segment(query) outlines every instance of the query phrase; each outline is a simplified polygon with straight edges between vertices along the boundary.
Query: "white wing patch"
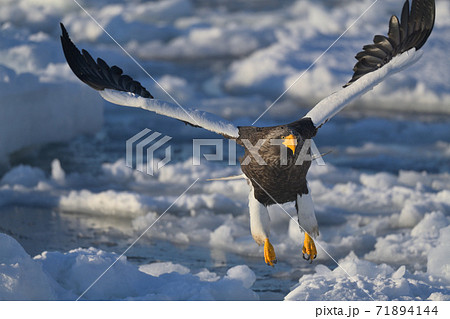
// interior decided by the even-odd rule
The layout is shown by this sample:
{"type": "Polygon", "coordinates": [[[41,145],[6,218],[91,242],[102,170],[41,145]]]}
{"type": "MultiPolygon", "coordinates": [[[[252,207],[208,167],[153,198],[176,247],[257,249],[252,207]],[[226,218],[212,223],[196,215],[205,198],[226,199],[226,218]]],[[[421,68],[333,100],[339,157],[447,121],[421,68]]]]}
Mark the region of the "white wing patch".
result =
{"type": "Polygon", "coordinates": [[[413,48],[395,57],[390,61],[379,69],[363,76],[355,82],[323,99],[306,114],[305,117],[310,118],[315,126],[319,127],[331,118],[353,100],[371,90],[378,84],[391,75],[401,71],[418,61],[422,55],[422,51],[417,51],[413,48]]]}
{"type": "Polygon", "coordinates": [[[239,138],[239,133],[238,128],[233,124],[213,114],[195,109],[185,108],[164,101],[140,97],[132,93],[119,91],[110,89],[106,89],[98,92],[104,99],[112,103],[125,106],[141,108],[150,111],[166,116],[190,123],[190,124],[202,127],[210,131],[232,138],[239,138]]]}

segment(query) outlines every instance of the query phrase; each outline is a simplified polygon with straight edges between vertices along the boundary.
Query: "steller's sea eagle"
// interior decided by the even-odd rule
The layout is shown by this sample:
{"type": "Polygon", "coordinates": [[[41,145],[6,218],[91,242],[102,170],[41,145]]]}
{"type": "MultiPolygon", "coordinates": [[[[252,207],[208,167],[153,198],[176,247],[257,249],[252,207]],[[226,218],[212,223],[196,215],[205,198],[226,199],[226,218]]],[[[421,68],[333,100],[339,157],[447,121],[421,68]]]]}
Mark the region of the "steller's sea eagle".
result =
{"type": "Polygon", "coordinates": [[[435,17],[435,0],[412,0],[411,7],[408,0],[405,0],[400,19],[394,15],[390,18],[388,36],[376,35],[373,40],[373,44],[366,45],[356,56],[357,62],[353,69],[354,73],[351,79],[343,88],[327,97],[314,106],[305,116],[291,123],[271,127],[237,126],[213,114],[193,109],[183,109],[177,105],[156,99],[139,83],[128,76],[117,66],[110,66],[99,57],[96,62],[86,50],[80,52],[70,39],[65,27],[61,24],[62,31],[61,42],[67,62],[74,73],[80,80],[97,90],[104,99],[114,104],[141,108],[180,120],[188,124],[209,130],[219,134],[228,139],[233,139],[245,149],[245,155],[241,161],[241,168],[250,185],[249,204],[251,233],[257,244],[264,245],[264,257],[267,264],[273,266],[276,261],[275,251],[269,240],[270,220],[267,207],[271,205],[294,202],[297,210],[299,225],[305,236],[302,252],[305,259],[312,261],[318,254],[313,240],[319,233],[310,191],[305,177],[311,164],[311,157],[301,160],[303,146],[316,135],[319,128],[350,102],[370,90],[389,76],[410,66],[420,58],[422,51],[418,51],[425,43],[433,29],[435,17]],[[255,144],[259,150],[255,154],[255,144]]]}

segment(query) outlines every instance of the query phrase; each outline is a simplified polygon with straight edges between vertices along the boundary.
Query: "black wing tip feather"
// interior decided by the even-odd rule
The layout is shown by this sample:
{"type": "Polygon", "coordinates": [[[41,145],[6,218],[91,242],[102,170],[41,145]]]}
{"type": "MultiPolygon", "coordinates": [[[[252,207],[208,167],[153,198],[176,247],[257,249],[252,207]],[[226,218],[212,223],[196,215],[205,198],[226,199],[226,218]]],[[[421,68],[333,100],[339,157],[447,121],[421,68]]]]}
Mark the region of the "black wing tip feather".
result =
{"type": "Polygon", "coordinates": [[[71,40],[67,31],[64,25],[60,22],[60,26],[62,31],[61,42],[66,60],[72,71],[80,80],[96,90],[112,89],[122,91],[133,93],[145,98],[154,98],[139,82],[133,80],[130,76],[121,74],[123,73],[122,69],[116,66],[109,67],[109,65],[99,57],[96,62],[86,50],[79,51],[75,45],[71,40]]]}
{"type": "Polygon", "coordinates": [[[374,43],[363,47],[363,51],[359,52],[355,57],[358,61],[353,68],[354,73],[352,78],[344,87],[348,86],[364,75],[378,69],[387,63],[394,57],[413,48],[418,50],[424,45],[432,31],[435,19],[435,0],[412,0],[411,9],[410,9],[409,0],[406,0],[403,6],[400,21],[396,15],[392,16],[389,22],[389,31],[387,36],[377,35],[374,38],[374,43]]]}

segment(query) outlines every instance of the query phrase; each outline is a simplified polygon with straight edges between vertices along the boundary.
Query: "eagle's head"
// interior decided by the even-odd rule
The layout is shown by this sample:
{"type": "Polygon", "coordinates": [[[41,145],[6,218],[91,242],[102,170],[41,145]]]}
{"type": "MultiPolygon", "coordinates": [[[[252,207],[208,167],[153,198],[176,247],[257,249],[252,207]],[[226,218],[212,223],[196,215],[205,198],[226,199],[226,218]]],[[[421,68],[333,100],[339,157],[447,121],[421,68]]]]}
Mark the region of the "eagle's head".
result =
{"type": "Polygon", "coordinates": [[[290,163],[295,157],[298,153],[299,149],[303,144],[303,140],[300,134],[294,129],[286,125],[280,125],[282,126],[269,127],[265,138],[267,141],[261,147],[261,151],[266,154],[276,157],[280,157],[280,163],[286,163],[286,159],[290,163]]]}
{"type": "Polygon", "coordinates": [[[298,121],[290,124],[268,127],[239,127],[240,136],[237,142],[245,148],[245,156],[241,164],[246,165],[251,163],[253,164],[290,167],[295,164],[299,155],[309,153],[309,148],[308,138],[311,138],[309,131],[305,130],[298,121]],[[302,150],[306,146],[308,149],[302,150]],[[304,134],[305,131],[309,134],[304,134]]]}

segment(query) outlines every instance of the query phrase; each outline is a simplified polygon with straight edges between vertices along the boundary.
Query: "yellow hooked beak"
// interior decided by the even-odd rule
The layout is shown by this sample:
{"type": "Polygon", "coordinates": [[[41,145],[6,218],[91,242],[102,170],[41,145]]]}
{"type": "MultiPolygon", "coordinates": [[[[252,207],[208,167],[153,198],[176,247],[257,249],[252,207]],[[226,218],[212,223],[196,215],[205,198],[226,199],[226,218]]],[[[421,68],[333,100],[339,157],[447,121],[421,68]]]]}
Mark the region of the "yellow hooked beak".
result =
{"type": "Polygon", "coordinates": [[[292,150],[293,154],[295,154],[295,148],[297,144],[297,140],[293,134],[288,135],[290,136],[282,137],[284,140],[284,142],[282,144],[286,146],[288,148],[292,150]]]}

